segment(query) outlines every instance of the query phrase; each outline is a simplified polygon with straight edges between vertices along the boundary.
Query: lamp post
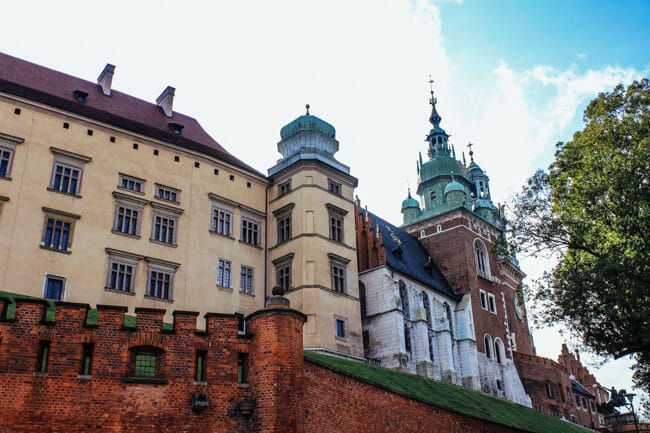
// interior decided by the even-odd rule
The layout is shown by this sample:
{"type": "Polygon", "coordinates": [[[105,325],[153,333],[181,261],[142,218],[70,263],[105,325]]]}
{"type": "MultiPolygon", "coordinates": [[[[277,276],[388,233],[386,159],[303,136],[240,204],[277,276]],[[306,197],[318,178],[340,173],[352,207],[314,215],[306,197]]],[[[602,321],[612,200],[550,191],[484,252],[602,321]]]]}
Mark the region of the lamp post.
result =
{"type": "Polygon", "coordinates": [[[638,424],[633,405],[633,398],[634,398],[636,394],[632,393],[629,393],[625,394],[626,397],[629,401],[629,405],[631,409],[634,420],[635,428],[635,433],[639,433],[638,424]]]}

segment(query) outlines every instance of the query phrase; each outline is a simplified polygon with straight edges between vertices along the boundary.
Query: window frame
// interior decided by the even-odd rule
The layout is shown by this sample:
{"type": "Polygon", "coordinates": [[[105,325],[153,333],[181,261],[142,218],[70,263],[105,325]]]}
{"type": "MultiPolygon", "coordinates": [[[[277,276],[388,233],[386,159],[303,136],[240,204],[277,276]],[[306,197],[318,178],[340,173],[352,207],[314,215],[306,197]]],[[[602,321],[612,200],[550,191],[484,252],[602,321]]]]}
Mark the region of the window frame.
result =
{"type": "Polygon", "coordinates": [[[154,199],[163,200],[167,202],[176,204],[180,204],[180,198],[181,190],[176,188],[171,187],[163,184],[155,183],[154,199]],[[169,199],[160,194],[162,190],[163,194],[165,192],[169,194],[169,199]],[[170,195],[175,194],[175,199],[172,199],[170,195]]]}
{"type": "Polygon", "coordinates": [[[328,192],[338,196],[342,196],[342,183],[334,180],[330,178],[327,179],[328,183],[328,192]]]}
{"type": "Polygon", "coordinates": [[[92,367],[94,356],[95,342],[87,342],[82,344],[81,355],[81,361],[79,373],[79,376],[83,376],[88,377],[92,375],[92,367]]]}
{"type": "MultiPolygon", "coordinates": [[[[164,373],[165,351],[159,347],[147,345],[141,345],[129,348],[129,355],[128,376],[122,380],[126,382],[137,383],[143,383],[164,384],[168,382],[164,377],[164,373]],[[138,358],[142,356],[149,357],[149,359],[153,358],[154,362],[153,369],[153,374],[138,374],[138,358]]],[[[145,367],[149,369],[152,367],[150,365],[145,367]]]]}
{"type": "Polygon", "coordinates": [[[276,219],[276,246],[287,242],[292,239],[292,212],[295,205],[294,203],[290,203],[272,212],[276,219]]]}
{"type": "Polygon", "coordinates": [[[349,341],[349,327],[348,318],[337,315],[334,315],[335,333],[335,338],[338,340],[349,341]],[[341,331],[341,333],[338,332],[341,331]]]}
{"type": "Polygon", "coordinates": [[[348,211],[327,202],[326,207],[328,212],[328,216],[329,238],[333,241],[339,243],[345,243],[345,232],[344,228],[345,224],[345,217],[348,213],[348,211]]]}
{"type": "Polygon", "coordinates": [[[255,296],[254,283],[254,268],[249,266],[241,265],[240,270],[240,292],[251,296],[255,296]]]}
{"type": "Polygon", "coordinates": [[[275,281],[277,286],[281,287],[284,294],[292,290],[292,265],[294,254],[292,253],[271,261],[275,268],[275,281]]]}
{"type": "Polygon", "coordinates": [[[219,257],[217,264],[217,272],[216,285],[221,288],[230,289],[232,288],[232,261],[219,257]]]}
{"type": "Polygon", "coordinates": [[[474,252],[476,267],[476,271],[479,276],[486,279],[490,280],[491,273],[490,270],[490,264],[488,251],[486,245],[478,238],[474,240],[474,252]]]}
{"type": "Polygon", "coordinates": [[[494,350],[492,337],[488,334],[484,334],[484,344],[485,354],[488,359],[493,360],[494,360],[494,350]]]}
{"type": "Polygon", "coordinates": [[[52,169],[48,190],[54,192],[76,197],[81,197],[80,193],[83,180],[85,165],[90,162],[93,158],[65,150],[53,147],[50,147],[53,157],[52,169]],[[62,183],[57,187],[55,183],[57,175],[57,168],[58,166],[78,171],[77,179],[74,192],[70,192],[70,184],[64,191],[62,183]]]}
{"type": "Polygon", "coordinates": [[[211,210],[211,227],[210,231],[216,234],[232,238],[233,228],[233,223],[234,219],[232,210],[218,204],[213,203],[211,210]]]}
{"type": "Polygon", "coordinates": [[[42,207],[42,211],[45,212],[41,239],[39,247],[46,250],[68,254],[72,253],[72,246],[74,238],[74,233],[76,222],[82,216],[46,207],[42,207]],[[52,233],[50,236],[50,242],[48,242],[48,233],[50,230],[50,219],[54,222],[60,222],[62,231],[65,229],[65,224],[69,225],[68,230],[67,228],[68,233],[64,248],[61,247],[63,242],[62,238],[60,238],[59,246],[51,246],[55,243],[54,233],[56,227],[52,228],[52,233]]]}
{"type": "Polygon", "coordinates": [[[488,303],[488,311],[493,314],[497,315],[499,313],[498,312],[495,295],[491,293],[487,293],[488,303]]]}
{"type": "Polygon", "coordinates": [[[145,261],[147,262],[147,280],[146,289],[144,297],[148,299],[173,303],[174,287],[175,275],[180,264],[149,257],[145,257],[145,261]],[[160,296],[156,296],[154,291],[152,289],[152,273],[155,273],[169,275],[169,286],[167,289],[167,297],[160,296]]]}
{"type": "MultiPolygon", "coordinates": [[[[148,201],[146,200],[131,196],[115,191],[113,193],[115,205],[113,224],[111,232],[115,234],[132,237],[139,238],[141,237],[141,230],[144,208],[148,201]],[[136,219],[135,229],[135,233],[131,233],[129,229],[126,233],[118,224],[120,220],[120,208],[131,211],[130,220],[136,219]],[[133,212],[137,212],[137,216],[133,217],[133,212]]],[[[121,223],[124,224],[124,218],[121,223]]],[[[130,228],[132,223],[128,224],[130,228]]]]}
{"type": "Polygon", "coordinates": [[[488,306],[487,293],[485,290],[481,289],[479,289],[479,293],[481,306],[482,309],[488,311],[488,306]]]}
{"type": "Polygon", "coordinates": [[[328,255],[330,262],[331,288],[332,291],[343,294],[347,294],[347,266],[350,262],[350,260],[340,256],[330,253],[328,255]]]}
{"type": "Polygon", "coordinates": [[[291,178],[289,178],[289,179],[278,184],[277,189],[277,197],[281,197],[288,194],[292,191],[291,184],[291,178]]]}
{"type": "Polygon", "coordinates": [[[135,292],[135,288],[137,276],[139,261],[144,258],[143,256],[109,248],[104,249],[108,256],[108,264],[107,277],[105,289],[114,292],[133,295],[135,292]],[[127,266],[131,266],[130,290],[125,290],[114,287],[111,287],[111,284],[114,264],[127,266]]]}
{"type": "Polygon", "coordinates": [[[260,247],[261,243],[261,239],[262,235],[261,230],[262,225],[260,221],[248,215],[242,215],[240,219],[240,242],[256,247],[260,247]]]}
{"type": "Polygon", "coordinates": [[[118,183],[117,188],[134,193],[142,195],[146,194],[145,193],[145,186],[146,180],[130,175],[122,173],[118,173],[118,183]],[[133,183],[133,188],[129,188],[129,183],[133,183]],[[126,186],[123,185],[126,181],[126,186]]]}
{"type": "Polygon", "coordinates": [[[500,364],[505,364],[506,357],[505,346],[503,342],[499,337],[495,337],[494,340],[494,348],[495,360],[500,364]]]}
{"type": "Polygon", "coordinates": [[[150,241],[159,244],[173,247],[177,247],[177,241],[180,217],[184,210],[161,204],[162,203],[151,202],[152,212],[151,234],[150,241]],[[156,238],[156,232],[157,218],[166,219],[168,222],[164,230],[166,234],[164,237],[165,241],[161,240],[163,231],[161,221],[161,229],[158,233],[158,238],[156,238]],[[169,222],[173,222],[173,225],[171,235],[171,239],[167,239],[169,236],[169,222]]]}
{"type": "Polygon", "coordinates": [[[4,170],[4,174],[0,174],[0,179],[12,180],[11,173],[17,145],[24,143],[24,139],[12,136],[4,133],[0,133],[0,170],[2,166],[2,153],[3,151],[8,153],[7,161],[4,170]]]}
{"type": "Polygon", "coordinates": [[[49,273],[46,273],[44,277],[43,292],[43,298],[46,299],[56,301],[64,301],[66,293],[67,285],[67,279],[65,276],[57,275],[49,273]],[[48,285],[48,281],[61,281],[60,298],[56,299],[51,297],[47,297],[48,285]]]}

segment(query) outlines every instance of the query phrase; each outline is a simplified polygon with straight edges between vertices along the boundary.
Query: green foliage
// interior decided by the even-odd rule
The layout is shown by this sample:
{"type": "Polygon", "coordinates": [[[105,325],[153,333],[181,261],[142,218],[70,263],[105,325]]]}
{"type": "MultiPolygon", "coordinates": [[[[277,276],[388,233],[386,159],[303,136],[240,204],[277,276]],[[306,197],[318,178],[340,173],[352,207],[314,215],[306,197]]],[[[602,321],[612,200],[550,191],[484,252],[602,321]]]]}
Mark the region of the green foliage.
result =
{"type": "Polygon", "coordinates": [[[513,240],[518,248],[534,255],[544,252],[556,254],[558,265],[542,278],[535,295],[546,323],[563,322],[597,353],[618,357],[634,354],[637,360],[637,383],[650,390],[650,223],[650,85],[646,78],[626,87],[619,85],[610,93],[602,93],[588,105],[584,114],[585,128],[575,133],[571,142],[558,143],[554,161],[547,172],[537,171],[514,199],[512,226],[515,232],[513,240]]]}
{"type": "Polygon", "coordinates": [[[359,362],[311,352],[305,352],[305,358],[311,361],[377,386],[419,401],[454,412],[491,422],[516,428],[527,432],[548,433],[584,433],[590,431],[574,424],[551,417],[523,406],[518,405],[458,386],[446,384],[441,382],[409,374],[372,366],[359,362]]]}

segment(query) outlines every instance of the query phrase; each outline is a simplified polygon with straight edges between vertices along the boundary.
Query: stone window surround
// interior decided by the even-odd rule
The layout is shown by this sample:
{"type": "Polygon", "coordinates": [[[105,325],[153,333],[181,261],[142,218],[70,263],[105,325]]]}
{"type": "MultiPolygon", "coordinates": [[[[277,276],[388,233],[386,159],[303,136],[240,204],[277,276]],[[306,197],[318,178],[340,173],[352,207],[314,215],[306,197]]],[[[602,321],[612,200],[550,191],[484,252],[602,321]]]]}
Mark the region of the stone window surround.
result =
{"type": "Polygon", "coordinates": [[[173,303],[175,273],[180,265],[181,264],[159,259],[148,257],[143,258],[147,263],[147,278],[145,298],[160,301],[173,303]],[[151,294],[151,272],[158,272],[170,275],[170,285],[167,298],[152,296],[151,294]]]}
{"type": "Polygon", "coordinates": [[[216,283],[218,287],[228,289],[232,288],[232,262],[219,256],[217,266],[217,276],[216,283]]]}
{"type": "Polygon", "coordinates": [[[348,318],[338,315],[334,314],[335,333],[335,337],[337,340],[348,341],[349,339],[349,325],[348,318]],[[343,329],[343,336],[339,335],[339,323],[342,322],[343,329]]]}
{"type": "Polygon", "coordinates": [[[61,297],[60,301],[64,301],[66,296],[67,288],[67,277],[60,275],[49,273],[45,273],[43,283],[43,298],[47,300],[46,296],[47,284],[50,279],[62,281],[62,286],[61,297]]]}
{"type": "Polygon", "coordinates": [[[137,274],[137,269],[140,261],[145,258],[144,256],[110,248],[104,248],[108,256],[108,270],[105,290],[130,295],[135,295],[135,285],[137,274]],[[123,264],[132,266],[133,268],[131,279],[131,291],[126,291],[110,288],[110,281],[113,263],[123,264]]]}
{"type": "Polygon", "coordinates": [[[487,295],[488,301],[488,311],[493,314],[497,315],[497,310],[496,297],[492,293],[488,293],[487,295]]]}
{"type": "Polygon", "coordinates": [[[161,184],[155,182],[155,187],[154,198],[176,204],[180,204],[180,198],[181,190],[176,188],[161,184]],[[168,199],[163,196],[165,192],[170,192],[170,198],[168,199]],[[171,195],[172,193],[176,195],[176,200],[171,200],[171,195]]]}
{"type": "Polygon", "coordinates": [[[240,292],[249,295],[254,296],[255,292],[254,285],[254,268],[249,266],[241,265],[240,272],[240,292]]]}
{"type": "Polygon", "coordinates": [[[45,214],[43,225],[41,241],[39,244],[40,248],[63,253],[70,254],[72,251],[71,247],[74,238],[75,222],[82,217],[79,215],[46,207],[42,207],[42,210],[45,214]],[[52,219],[65,222],[70,223],[70,227],[67,245],[65,250],[50,247],[45,245],[45,239],[48,223],[48,219],[52,219]]]}
{"type": "Polygon", "coordinates": [[[0,150],[4,150],[9,152],[9,158],[7,166],[5,175],[0,177],[4,179],[11,180],[11,172],[16,149],[16,146],[23,143],[24,139],[6,134],[0,132],[0,150]]]}
{"type": "Polygon", "coordinates": [[[152,224],[150,241],[158,244],[176,247],[179,227],[180,216],[185,210],[155,202],[150,202],[151,206],[153,210],[152,215],[152,224]],[[165,242],[155,239],[155,222],[157,217],[166,218],[174,221],[174,225],[173,229],[171,242],[167,241],[165,242]]]}
{"type": "Polygon", "coordinates": [[[295,203],[290,203],[272,212],[275,217],[277,225],[277,231],[276,235],[277,239],[276,245],[278,245],[287,242],[292,239],[292,212],[295,206],[295,203]],[[282,231],[285,233],[281,236],[282,231]]]}
{"type": "Polygon", "coordinates": [[[331,290],[332,290],[338,293],[347,294],[347,266],[350,262],[350,260],[332,253],[328,253],[328,257],[330,261],[331,276],[332,280],[331,284],[332,284],[331,290]],[[335,278],[341,279],[341,284],[340,290],[336,290],[335,278]],[[342,275],[337,275],[338,271],[342,271],[342,275]]]}
{"type": "Polygon", "coordinates": [[[344,218],[348,213],[348,211],[330,203],[325,204],[328,214],[329,238],[335,241],[335,242],[344,243],[345,238],[344,223],[344,218]],[[339,227],[335,227],[335,221],[337,221],[339,227]]]}
{"type": "Polygon", "coordinates": [[[115,200],[115,208],[112,232],[116,234],[140,238],[144,206],[150,203],[146,200],[115,191],[112,193],[115,200]],[[118,211],[120,207],[138,211],[139,215],[137,219],[136,228],[136,234],[125,233],[125,232],[118,230],[118,211]]]}
{"type": "Polygon", "coordinates": [[[47,189],[50,191],[57,192],[77,197],[81,197],[80,194],[81,186],[83,182],[83,177],[85,165],[90,162],[93,158],[54,147],[49,147],[53,155],[53,162],[51,175],[49,185],[47,189]],[[78,180],[74,194],[71,194],[54,188],[55,175],[57,166],[61,166],[79,170],[79,175],[78,180]]]}
{"type": "Polygon", "coordinates": [[[294,257],[294,253],[290,253],[271,261],[275,268],[275,281],[278,286],[283,286],[280,281],[281,276],[283,276],[280,271],[284,271],[288,272],[284,276],[288,278],[288,287],[283,287],[285,293],[291,291],[292,287],[292,262],[294,257]]]}
{"type": "Polygon", "coordinates": [[[144,195],[146,191],[144,191],[146,180],[130,175],[119,172],[118,175],[118,183],[117,188],[128,191],[132,193],[144,195]],[[128,185],[129,182],[133,182],[134,188],[129,188],[128,185]],[[123,186],[124,181],[126,181],[127,187],[123,186]],[[137,184],[140,187],[136,187],[137,184]]]}

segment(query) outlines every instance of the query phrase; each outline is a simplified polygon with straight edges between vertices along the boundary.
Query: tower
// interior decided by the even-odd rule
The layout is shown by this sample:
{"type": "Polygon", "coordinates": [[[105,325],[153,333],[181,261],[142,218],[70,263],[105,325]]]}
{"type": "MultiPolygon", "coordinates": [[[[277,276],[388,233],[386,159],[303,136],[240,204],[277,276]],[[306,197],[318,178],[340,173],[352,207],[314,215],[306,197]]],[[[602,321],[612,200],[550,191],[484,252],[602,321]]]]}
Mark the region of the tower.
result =
{"type": "Polygon", "coordinates": [[[429,121],[433,126],[426,138],[428,145],[428,160],[424,161],[421,154],[417,163],[418,179],[417,193],[423,208],[416,208],[408,198],[402,203],[403,229],[419,239],[433,258],[456,293],[469,296],[475,328],[475,341],[478,351],[481,388],[485,392],[525,404],[529,402],[512,360],[513,351],[530,354],[534,353],[521,293],[523,275],[513,254],[507,253],[495,254],[495,246],[502,246],[506,234],[501,211],[492,203],[488,176],[475,161],[470,142],[470,164],[457,160],[454,147],[449,143],[450,135],[440,126],[442,118],[437,109],[437,100],[431,90],[430,102],[432,109],[429,121]]]}
{"type": "Polygon", "coordinates": [[[333,158],[339,147],[334,126],[309,113],[309,104],[306,112],[282,128],[278,150],[283,156],[268,172],[270,183],[268,194],[268,236],[267,287],[280,286],[293,307],[308,315],[304,337],[305,348],[329,351],[361,357],[363,353],[357,272],[353,194],[358,180],[350,175],[350,168],[333,158]]]}

